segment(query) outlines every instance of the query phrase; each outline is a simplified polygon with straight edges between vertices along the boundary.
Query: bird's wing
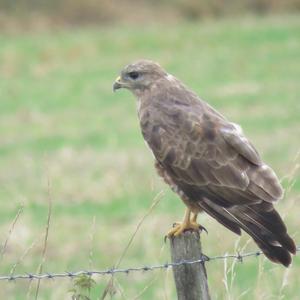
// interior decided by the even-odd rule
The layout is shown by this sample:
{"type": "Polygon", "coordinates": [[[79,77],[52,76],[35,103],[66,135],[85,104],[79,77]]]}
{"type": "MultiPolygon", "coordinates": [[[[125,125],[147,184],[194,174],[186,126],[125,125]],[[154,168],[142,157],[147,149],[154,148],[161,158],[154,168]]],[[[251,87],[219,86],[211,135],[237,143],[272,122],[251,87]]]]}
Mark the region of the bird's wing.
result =
{"type": "Polygon", "coordinates": [[[173,113],[172,118],[165,118],[163,123],[153,125],[151,132],[145,137],[156,158],[167,170],[176,182],[185,189],[192,199],[199,197],[200,189],[204,196],[213,198],[221,205],[228,207],[233,205],[257,203],[262,201],[273,202],[282,197],[282,190],[279,182],[273,170],[262,162],[256,150],[244,135],[238,126],[221,119],[210,113],[198,114],[197,118],[194,113],[184,114],[181,110],[173,113]]]}
{"type": "Polygon", "coordinates": [[[245,230],[254,240],[268,258],[275,262],[279,262],[286,266],[292,262],[289,252],[295,253],[296,249],[294,241],[288,236],[286,227],[279,215],[271,204],[282,196],[282,188],[273,170],[262,162],[256,150],[244,135],[237,125],[230,123],[211,112],[195,114],[190,112],[186,114],[182,110],[171,113],[172,117],[165,117],[163,122],[154,123],[147,135],[144,135],[157,160],[180,189],[190,200],[196,202],[204,210],[222,224],[239,235],[241,229],[245,230]]]}

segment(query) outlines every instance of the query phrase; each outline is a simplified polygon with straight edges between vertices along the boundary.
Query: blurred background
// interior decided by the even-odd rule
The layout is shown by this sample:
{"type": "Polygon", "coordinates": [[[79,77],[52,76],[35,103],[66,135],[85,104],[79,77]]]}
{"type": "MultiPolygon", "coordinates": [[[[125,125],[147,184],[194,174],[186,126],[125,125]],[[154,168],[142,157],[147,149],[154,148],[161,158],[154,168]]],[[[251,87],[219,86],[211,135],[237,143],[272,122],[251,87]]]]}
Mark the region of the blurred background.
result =
{"type": "MultiPolygon", "coordinates": [[[[154,171],[152,157],[141,136],[136,114],[135,100],[127,90],[112,94],[112,83],[124,65],[139,58],[147,58],[157,61],[171,73],[183,81],[229,119],[242,125],[246,134],[255,145],[266,162],[272,166],[279,176],[286,190],[285,198],[276,206],[288,225],[290,233],[299,245],[300,184],[299,179],[300,151],[300,0],[213,1],[195,0],[155,0],[123,1],[107,0],[0,1],[0,235],[1,249],[0,254],[1,274],[13,274],[29,272],[62,272],[67,270],[106,269],[116,264],[140,220],[144,217],[154,200],[158,202],[143,222],[121,263],[121,267],[149,265],[169,261],[169,247],[162,239],[173,222],[182,219],[184,207],[180,200],[163,184],[154,171]],[[44,241],[49,226],[46,248],[44,241]]],[[[235,264],[231,261],[215,261],[207,264],[212,299],[299,299],[300,287],[300,259],[297,255],[292,266],[287,270],[260,257],[248,259],[242,264],[235,264]]],[[[176,299],[171,270],[149,273],[116,276],[113,299],[176,299]]],[[[198,220],[208,229],[209,235],[202,234],[203,252],[209,256],[257,250],[246,234],[239,238],[204,214],[198,220]]],[[[70,299],[74,293],[74,281],[66,279],[41,281],[37,299],[70,299]]],[[[0,281],[0,299],[36,299],[37,281],[6,282],[0,281]]],[[[99,299],[110,277],[100,277],[90,292],[89,299],[99,299]]]]}

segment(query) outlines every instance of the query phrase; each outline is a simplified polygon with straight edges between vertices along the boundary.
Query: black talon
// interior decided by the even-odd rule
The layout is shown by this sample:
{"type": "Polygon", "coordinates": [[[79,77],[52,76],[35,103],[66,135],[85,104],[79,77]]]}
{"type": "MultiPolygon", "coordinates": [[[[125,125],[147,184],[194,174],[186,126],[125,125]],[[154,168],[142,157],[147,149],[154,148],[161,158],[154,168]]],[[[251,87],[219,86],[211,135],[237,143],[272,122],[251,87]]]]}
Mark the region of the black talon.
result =
{"type": "Polygon", "coordinates": [[[203,226],[201,225],[200,225],[199,226],[199,230],[201,231],[205,231],[206,233],[207,235],[208,233],[207,229],[203,226]]]}

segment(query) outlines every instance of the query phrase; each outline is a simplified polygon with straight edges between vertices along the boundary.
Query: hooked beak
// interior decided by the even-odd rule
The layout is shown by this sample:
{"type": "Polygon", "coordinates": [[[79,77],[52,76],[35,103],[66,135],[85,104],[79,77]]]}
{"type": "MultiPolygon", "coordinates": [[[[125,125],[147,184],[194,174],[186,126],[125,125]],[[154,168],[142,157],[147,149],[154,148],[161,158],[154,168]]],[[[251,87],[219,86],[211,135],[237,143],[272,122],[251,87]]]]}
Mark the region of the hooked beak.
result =
{"type": "Polygon", "coordinates": [[[114,92],[118,89],[122,88],[123,86],[121,81],[121,77],[119,76],[118,76],[115,81],[113,85],[113,92],[114,92]]]}

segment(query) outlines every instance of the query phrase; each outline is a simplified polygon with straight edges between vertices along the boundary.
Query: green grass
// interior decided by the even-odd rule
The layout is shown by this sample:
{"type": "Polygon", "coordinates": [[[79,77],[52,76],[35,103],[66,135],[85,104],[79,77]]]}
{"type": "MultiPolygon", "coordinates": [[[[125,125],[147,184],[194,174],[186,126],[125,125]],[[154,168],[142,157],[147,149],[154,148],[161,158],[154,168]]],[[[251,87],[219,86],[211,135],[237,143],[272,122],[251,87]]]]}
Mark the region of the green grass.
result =
{"type": "MultiPolygon", "coordinates": [[[[29,250],[16,269],[16,273],[35,272],[42,258],[43,240],[41,235],[45,232],[48,210],[47,177],[51,184],[50,191],[53,207],[44,270],[49,272],[93,268],[100,269],[109,268],[116,263],[140,218],[145,214],[157,193],[163,189],[165,193],[159,204],[143,224],[121,265],[123,267],[165,262],[169,259],[168,246],[163,244],[163,236],[173,222],[182,217],[184,206],[156,176],[151,155],[145,146],[140,133],[133,96],[128,91],[112,94],[112,84],[120,69],[126,64],[138,58],[148,58],[158,61],[170,72],[182,80],[232,121],[240,123],[267,163],[271,164],[288,188],[291,178],[296,181],[288,194],[278,205],[279,212],[284,215],[291,234],[299,242],[299,173],[293,171],[300,159],[295,160],[299,149],[300,121],[299,83],[300,73],[300,20],[299,16],[255,18],[224,20],[216,22],[155,25],[143,28],[132,25],[106,28],[72,29],[57,32],[0,34],[0,202],[0,236],[3,245],[20,204],[24,204],[24,210],[10,235],[6,250],[0,261],[2,274],[8,273],[16,262],[29,250]]],[[[248,299],[299,299],[300,264],[299,255],[288,271],[261,258],[253,258],[235,266],[236,275],[228,292],[222,282],[224,278],[224,262],[212,262],[207,265],[212,298],[219,299],[248,299]]],[[[175,291],[171,272],[159,271],[153,273],[116,276],[126,299],[133,299],[150,283],[149,287],[139,299],[175,299],[175,291]]],[[[209,236],[203,235],[202,242],[205,253],[212,256],[235,251],[237,237],[203,214],[199,219],[209,231],[209,236]]],[[[70,299],[68,292],[73,282],[67,280],[41,281],[40,299],[70,299]]],[[[29,288],[29,282],[19,281],[14,283],[0,282],[0,299],[24,299],[24,290],[28,292],[27,300],[33,298],[35,285],[29,288]]],[[[92,291],[92,298],[97,300],[108,278],[97,278],[97,286],[92,291]]],[[[238,248],[242,248],[249,239],[245,234],[239,242],[238,248]]],[[[251,241],[244,251],[255,251],[256,247],[251,241]]],[[[115,299],[124,299],[118,293],[115,299]]]]}

